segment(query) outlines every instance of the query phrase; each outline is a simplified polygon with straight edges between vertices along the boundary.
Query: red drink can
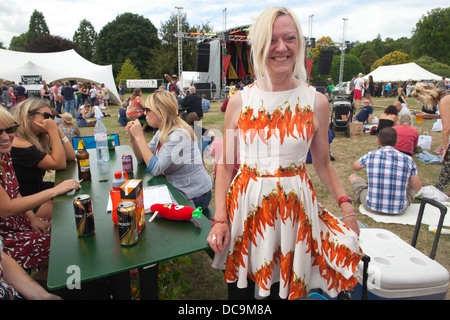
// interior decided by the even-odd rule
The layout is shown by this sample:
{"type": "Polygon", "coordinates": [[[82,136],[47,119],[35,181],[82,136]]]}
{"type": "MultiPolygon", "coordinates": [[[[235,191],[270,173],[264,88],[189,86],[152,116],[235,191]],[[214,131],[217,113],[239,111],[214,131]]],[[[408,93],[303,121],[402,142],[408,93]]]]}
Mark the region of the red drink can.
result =
{"type": "Polygon", "coordinates": [[[123,171],[129,173],[133,172],[133,160],[131,155],[129,154],[124,154],[122,157],[122,163],[123,171]]]}

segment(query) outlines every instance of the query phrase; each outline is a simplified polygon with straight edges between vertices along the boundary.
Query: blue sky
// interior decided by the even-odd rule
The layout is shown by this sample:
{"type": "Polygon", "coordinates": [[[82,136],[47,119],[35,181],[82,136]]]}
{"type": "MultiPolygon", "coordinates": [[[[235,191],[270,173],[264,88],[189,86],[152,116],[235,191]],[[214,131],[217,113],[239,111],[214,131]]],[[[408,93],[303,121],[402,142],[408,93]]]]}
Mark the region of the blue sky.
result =
{"type": "Polygon", "coordinates": [[[267,7],[276,6],[287,6],[294,9],[302,25],[304,34],[308,35],[309,25],[309,18],[312,14],[312,37],[319,38],[323,36],[330,36],[333,41],[340,42],[343,26],[343,18],[347,19],[346,40],[363,42],[373,40],[379,33],[382,39],[389,37],[396,39],[400,37],[411,37],[411,32],[420,18],[430,10],[440,7],[444,8],[448,6],[448,0],[407,0],[388,1],[384,0],[370,1],[340,0],[305,0],[301,1],[295,0],[286,1],[282,0],[241,1],[237,0],[228,1],[218,0],[214,1],[208,0],[185,1],[179,0],[120,0],[42,0],[36,1],[22,0],[0,1],[0,40],[5,46],[9,46],[11,38],[27,31],[30,16],[35,8],[43,13],[51,34],[71,39],[81,20],[85,18],[91,22],[98,33],[105,24],[115,19],[117,15],[126,12],[139,14],[151,20],[157,28],[176,11],[175,7],[182,7],[191,25],[199,25],[203,23],[208,23],[216,30],[223,30],[223,12],[226,7],[226,27],[229,28],[253,23],[254,18],[267,7]]]}

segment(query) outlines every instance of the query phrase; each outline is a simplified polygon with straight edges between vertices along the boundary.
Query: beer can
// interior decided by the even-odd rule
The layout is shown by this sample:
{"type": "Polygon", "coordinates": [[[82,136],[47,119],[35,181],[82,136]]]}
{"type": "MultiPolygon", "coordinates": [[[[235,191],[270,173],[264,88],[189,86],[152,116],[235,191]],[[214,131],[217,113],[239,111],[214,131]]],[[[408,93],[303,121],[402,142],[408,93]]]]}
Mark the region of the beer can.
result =
{"type": "Polygon", "coordinates": [[[93,214],[91,197],[86,194],[82,194],[75,197],[73,202],[75,214],[75,218],[78,236],[87,236],[91,235],[95,233],[95,229],[94,218],[93,214]]]}
{"type": "Polygon", "coordinates": [[[133,172],[133,160],[131,154],[124,154],[122,157],[122,165],[123,171],[129,173],[133,172]]]}
{"type": "Polygon", "coordinates": [[[138,239],[138,233],[135,206],[134,202],[130,201],[125,201],[118,204],[117,211],[117,218],[118,224],[120,245],[129,246],[137,243],[138,239]]]}

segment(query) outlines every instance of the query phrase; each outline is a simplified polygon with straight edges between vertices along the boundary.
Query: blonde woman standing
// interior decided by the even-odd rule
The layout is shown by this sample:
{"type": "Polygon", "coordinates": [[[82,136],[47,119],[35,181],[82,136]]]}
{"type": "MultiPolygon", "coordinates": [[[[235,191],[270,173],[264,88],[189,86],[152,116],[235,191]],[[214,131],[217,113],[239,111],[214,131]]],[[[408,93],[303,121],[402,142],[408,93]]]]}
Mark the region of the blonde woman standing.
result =
{"type": "Polygon", "coordinates": [[[275,7],[264,11],[250,28],[249,36],[257,81],[245,87],[230,98],[225,117],[225,131],[222,156],[217,168],[215,195],[215,219],[207,241],[216,254],[213,263],[214,267],[225,269],[224,278],[228,285],[229,299],[253,299],[256,291],[261,296],[270,298],[295,299],[306,296],[310,289],[320,288],[333,297],[342,291],[350,289],[357,283],[356,266],[362,257],[357,236],[359,232],[355,211],[330,161],[328,136],[329,118],[329,104],[325,96],[306,84],[306,73],[304,53],[305,43],[301,28],[292,9],[275,7]],[[318,202],[315,190],[306,170],[305,162],[309,148],[312,154],[314,170],[342,209],[342,221],[336,218],[318,202]],[[240,168],[233,179],[234,159],[240,149],[240,168]],[[340,262],[336,263],[334,254],[341,256],[340,262]]]}
{"type": "MultiPolygon", "coordinates": [[[[71,142],[58,127],[53,115],[52,110],[47,102],[43,100],[35,98],[30,98],[17,105],[14,115],[16,121],[19,125],[12,147],[11,152],[14,167],[20,188],[20,193],[24,196],[34,194],[54,185],[53,183],[45,183],[43,180],[44,175],[47,170],[62,170],[66,168],[66,161],[74,160],[76,156],[74,149],[71,142]]],[[[34,209],[36,214],[40,217],[45,217],[50,218],[52,213],[52,200],[34,209]]]]}

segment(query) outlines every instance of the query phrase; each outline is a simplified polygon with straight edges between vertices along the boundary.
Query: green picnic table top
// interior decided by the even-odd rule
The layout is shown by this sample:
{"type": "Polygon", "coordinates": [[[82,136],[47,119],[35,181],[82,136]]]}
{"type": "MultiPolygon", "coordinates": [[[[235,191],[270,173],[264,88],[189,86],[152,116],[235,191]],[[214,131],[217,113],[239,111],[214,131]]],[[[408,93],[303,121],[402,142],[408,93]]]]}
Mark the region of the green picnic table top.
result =
{"type": "MultiPolygon", "coordinates": [[[[148,220],[151,215],[146,214],[146,225],[139,236],[137,244],[128,247],[120,245],[117,226],[112,222],[111,213],[107,212],[107,205],[114,172],[122,171],[122,154],[132,154],[131,146],[118,146],[110,152],[110,161],[106,165],[97,163],[96,149],[89,150],[92,181],[81,181],[82,188],[73,195],[61,195],[54,199],[48,279],[47,285],[51,289],[57,289],[62,288],[75,279],[82,282],[114,275],[131,269],[140,268],[165,260],[208,249],[206,239],[211,226],[209,219],[202,215],[199,220],[201,228],[196,227],[192,221],[171,221],[157,216],[150,224],[148,220]],[[80,194],[89,194],[92,198],[95,226],[95,234],[87,237],[78,237],[76,230],[73,203],[73,198],[80,194]]],[[[178,204],[192,206],[181,194],[162,177],[154,177],[149,173],[145,172],[145,165],[138,164],[133,154],[133,162],[134,172],[129,175],[128,179],[142,179],[143,186],[167,185],[173,197],[178,204]]],[[[70,161],[65,170],[56,172],[56,184],[68,178],[78,179],[78,175],[76,161],[70,161]]]]}

